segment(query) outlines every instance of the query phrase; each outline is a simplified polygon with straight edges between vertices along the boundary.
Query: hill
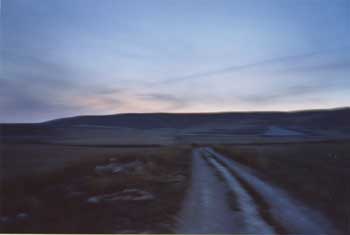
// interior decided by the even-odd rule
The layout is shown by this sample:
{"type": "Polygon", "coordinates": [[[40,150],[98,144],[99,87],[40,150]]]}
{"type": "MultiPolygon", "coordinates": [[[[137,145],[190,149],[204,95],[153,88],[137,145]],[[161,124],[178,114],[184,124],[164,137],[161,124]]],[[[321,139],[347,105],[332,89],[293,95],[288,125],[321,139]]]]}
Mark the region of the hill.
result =
{"type": "Polygon", "coordinates": [[[94,142],[109,144],[148,143],[169,143],[218,142],[229,143],[266,140],[275,141],[282,138],[283,141],[298,140],[317,140],[342,139],[350,137],[350,108],[340,108],[342,109],[315,110],[292,112],[236,112],[214,113],[165,113],[121,114],[98,116],[81,116],[58,119],[36,124],[0,124],[0,135],[4,141],[38,141],[84,143],[94,142]]]}

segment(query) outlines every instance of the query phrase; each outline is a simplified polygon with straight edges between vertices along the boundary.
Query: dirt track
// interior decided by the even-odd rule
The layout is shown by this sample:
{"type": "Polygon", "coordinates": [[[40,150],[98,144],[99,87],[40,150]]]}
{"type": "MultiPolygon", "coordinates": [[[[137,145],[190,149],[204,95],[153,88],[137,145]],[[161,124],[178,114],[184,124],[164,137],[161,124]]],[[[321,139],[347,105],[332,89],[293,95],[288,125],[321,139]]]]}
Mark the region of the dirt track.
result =
{"type": "Polygon", "coordinates": [[[227,157],[220,154],[209,148],[198,148],[193,151],[193,163],[192,182],[178,219],[177,233],[234,233],[267,234],[338,234],[327,219],[319,213],[309,208],[301,202],[291,197],[285,191],[270,184],[259,178],[252,169],[246,167],[227,157]]]}

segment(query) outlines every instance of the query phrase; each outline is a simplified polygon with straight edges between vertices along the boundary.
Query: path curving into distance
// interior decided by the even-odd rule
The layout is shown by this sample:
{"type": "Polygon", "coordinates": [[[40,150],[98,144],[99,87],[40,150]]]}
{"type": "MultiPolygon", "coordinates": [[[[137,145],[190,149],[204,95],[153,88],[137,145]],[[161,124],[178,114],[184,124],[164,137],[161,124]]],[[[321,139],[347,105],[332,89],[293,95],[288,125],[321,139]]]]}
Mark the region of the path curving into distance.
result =
{"type": "Polygon", "coordinates": [[[211,148],[196,148],[193,152],[193,160],[191,185],[184,201],[183,207],[178,216],[178,221],[175,232],[191,234],[196,233],[260,234],[338,234],[327,219],[319,213],[309,208],[301,202],[293,198],[289,195],[285,191],[270,184],[257,177],[253,170],[215,151],[211,148]],[[235,196],[229,198],[229,192],[235,196]],[[232,203],[236,205],[233,208],[232,203]]]}
{"type": "Polygon", "coordinates": [[[201,152],[198,148],[193,151],[192,170],[192,177],[191,184],[184,201],[183,207],[178,216],[178,224],[175,230],[176,233],[186,234],[215,233],[225,234],[232,233],[242,233],[243,221],[240,216],[232,211],[226,198],[228,192],[229,192],[224,182],[220,181],[213,170],[201,156],[201,152]]]}

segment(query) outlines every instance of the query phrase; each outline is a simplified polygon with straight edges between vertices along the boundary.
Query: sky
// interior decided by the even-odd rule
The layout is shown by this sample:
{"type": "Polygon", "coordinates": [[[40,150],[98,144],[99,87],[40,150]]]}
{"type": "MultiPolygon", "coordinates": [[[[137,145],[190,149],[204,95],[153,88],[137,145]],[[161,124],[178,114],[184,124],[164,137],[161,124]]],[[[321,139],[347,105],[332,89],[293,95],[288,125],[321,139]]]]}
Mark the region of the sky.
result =
{"type": "Polygon", "coordinates": [[[38,122],[68,116],[152,112],[205,112],[269,110],[287,111],[292,110],[329,108],[350,106],[350,0],[344,0],[142,0],[1,0],[0,43],[0,122],[38,122]]]}

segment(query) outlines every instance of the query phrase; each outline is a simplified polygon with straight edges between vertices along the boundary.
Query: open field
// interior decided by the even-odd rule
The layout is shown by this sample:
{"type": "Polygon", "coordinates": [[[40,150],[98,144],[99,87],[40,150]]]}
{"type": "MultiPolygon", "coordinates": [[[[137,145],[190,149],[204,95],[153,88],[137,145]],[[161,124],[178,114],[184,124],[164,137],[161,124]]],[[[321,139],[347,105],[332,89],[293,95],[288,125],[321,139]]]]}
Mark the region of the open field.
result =
{"type": "MultiPolygon", "coordinates": [[[[180,211],[184,209],[184,200],[188,186],[193,185],[189,183],[191,173],[191,147],[182,146],[114,147],[75,146],[35,144],[2,144],[1,149],[1,201],[0,216],[2,220],[1,231],[9,232],[106,233],[115,232],[124,233],[157,232],[170,233],[176,231],[176,219],[180,211]]],[[[349,175],[350,161],[347,156],[350,152],[349,142],[339,142],[238,145],[213,145],[217,151],[256,170],[260,178],[285,189],[297,199],[325,214],[343,234],[347,234],[350,215],[349,201],[350,191],[347,185],[349,175]]],[[[237,195],[231,193],[229,197],[224,193],[222,200],[228,200],[228,213],[237,211],[237,195]]],[[[269,218],[265,213],[266,207],[262,202],[262,218],[269,218]]],[[[248,190],[256,200],[260,203],[259,195],[248,190]]],[[[209,182],[203,179],[203,194],[209,182]]],[[[199,200],[204,199],[206,195],[197,195],[199,200]]],[[[244,231],[239,228],[237,224],[234,231],[244,231]]],[[[222,227],[223,231],[230,231],[228,227],[222,227]]],[[[240,217],[234,216],[239,224],[240,217]]],[[[190,231],[197,231],[194,226],[190,231]]],[[[212,185],[214,193],[217,188],[212,185]]],[[[214,199],[213,206],[217,205],[214,199]]],[[[197,198],[192,203],[197,203],[197,198]]],[[[241,182],[244,187],[248,186],[241,182]]]]}
{"type": "Polygon", "coordinates": [[[350,104],[350,0],[71,0],[0,0],[0,234],[228,234],[261,235],[350,235],[350,104]]]}
{"type": "Polygon", "coordinates": [[[1,151],[2,169],[0,214],[1,220],[1,232],[62,233],[117,233],[125,232],[132,233],[147,232],[168,233],[172,231],[173,221],[174,216],[180,208],[190,174],[189,148],[173,148],[169,147],[157,148],[119,148],[81,147],[46,145],[17,144],[15,145],[1,145],[1,151]]]}
{"type": "Polygon", "coordinates": [[[133,154],[137,155],[141,153],[142,155],[156,153],[164,149],[156,147],[119,147],[111,147],[77,146],[70,146],[50,144],[30,144],[1,144],[0,147],[2,171],[1,170],[0,177],[6,179],[16,177],[26,176],[35,174],[39,175],[45,173],[51,173],[54,171],[61,170],[72,165],[76,165],[91,162],[102,161],[112,156],[116,156],[128,154],[133,154]]]}
{"type": "Polygon", "coordinates": [[[257,170],[262,177],[289,191],[291,194],[305,202],[309,205],[323,212],[347,235],[350,231],[350,200],[350,188],[348,182],[350,175],[350,142],[344,142],[342,143],[324,143],[292,144],[259,145],[231,146],[215,146],[216,150],[237,161],[257,170]]]}
{"type": "Polygon", "coordinates": [[[72,145],[97,145],[102,146],[135,145],[179,145],[195,143],[204,145],[215,144],[240,144],[263,143],[276,143],[350,140],[350,130],[349,123],[350,117],[350,108],[343,109],[290,112],[270,112],[214,113],[172,114],[162,113],[140,114],[126,114],[99,116],[81,116],[54,120],[49,122],[30,124],[0,124],[0,142],[5,143],[42,143],[72,145]]]}
{"type": "Polygon", "coordinates": [[[350,190],[346,181],[350,176],[350,149],[349,108],[335,110],[311,111],[285,113],[281,112],[177,114],[133,114],[98,116],[85,116],[54,120],[49,122],[33,124],[0,124],[0,183],[1,187],[0,216],[0,231],[10,232],[77,233],[167,233],[181,231],[215,233],[217,228],[226,233],[243,232],[259,233],[259,226],[254,228],[256,220],[267,231],[285,231],[309,235],[311,231],[342,231],[338,234],[348,234],[350,221],[350,190]],[[308,213],[308,225],[299,223],[298,219],[305,210],[321,212],[327,222],[335,225],[335,230],[328,230],[312,215],[308,213]],[[295,212],[288,216],[283,215],[284,205],[295,212]],[[214,211],[220,219],[212,220],[208,211],[214,211]],[[276,192],[284,203],[272,200],[276,192]],[[199,209],[194,215],[186,204],[199,209]],[[257,170],[257,175],[251,174],[250,170],[257,170]],[[242,163],[251,169],[241,168],[242,163]],[[273,187],[278,185],[282,193],[273,187]],[[289,198],[297,198],[300,204],[289,198]],[[228,222],[234,218],[235,223],[228,222]]]}

